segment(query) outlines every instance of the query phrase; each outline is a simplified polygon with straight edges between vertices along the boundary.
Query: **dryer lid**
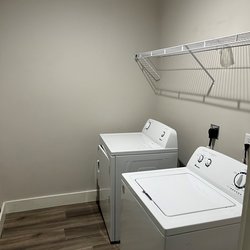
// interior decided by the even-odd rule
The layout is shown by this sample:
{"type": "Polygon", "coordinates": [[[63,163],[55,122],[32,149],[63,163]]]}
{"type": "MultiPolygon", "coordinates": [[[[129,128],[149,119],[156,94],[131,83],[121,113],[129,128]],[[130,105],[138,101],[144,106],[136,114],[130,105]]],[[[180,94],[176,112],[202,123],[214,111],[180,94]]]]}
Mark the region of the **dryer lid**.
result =
{"type": "Polygon", "coordinates": [[[155,204],[161,211],[165,216],[176,216],[193,213],[196,213],[204,211],[219,209],[236,206],[232,201],[231,201],[225,197],[211,186],[196,177],[190,173],[182,173],[180,174],[172,174],[148,177],[141,178],[137,178],[136,181],[143,190],[143,191],[155,204]]]}
{"type": "Polygon", "coordinates": [[[176,152],[177,150],[178,149],[173,149],[165,148],[158,144],[152,140],[147,136],[140,132],[136,133],[118,133],[104,134],[100,134],[100,136],[108,149],[112,155],[138,154],[147,153],[153,153],[172,152],[176,152]]]}

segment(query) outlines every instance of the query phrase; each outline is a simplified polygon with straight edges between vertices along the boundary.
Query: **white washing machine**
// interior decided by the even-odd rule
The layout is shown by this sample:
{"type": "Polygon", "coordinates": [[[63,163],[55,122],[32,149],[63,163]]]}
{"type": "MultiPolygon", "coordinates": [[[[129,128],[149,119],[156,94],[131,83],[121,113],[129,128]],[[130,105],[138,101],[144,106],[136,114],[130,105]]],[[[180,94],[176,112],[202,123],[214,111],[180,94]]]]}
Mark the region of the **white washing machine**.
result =
{"type": "Polygon", "coordinates": [[[98,147],[97,168],[97,184],[99,205],[107,230],[111,242],[120,242],[120,225],[121,175],[122,173],[127,172],[139,171],[166,168],[173,168],[177,166],[178,149],[177,144],[177,135],[175,130],[155,120],[149,119],[142,130],[142,132],[132,133],[122,133],[100,134],[100,143],[98,147]]]}
{"type": "Polygon", "coordinates": [[[238,241],[243,197],[246,179],[246,165],[243,164],[227,156],[207,148],[200,147],[193,154],[186,167],[173,169],[160,170],[136,173],[127,173],[122,175],[122,202],[121,225],[121,250],[236,250],[238,241]]]}

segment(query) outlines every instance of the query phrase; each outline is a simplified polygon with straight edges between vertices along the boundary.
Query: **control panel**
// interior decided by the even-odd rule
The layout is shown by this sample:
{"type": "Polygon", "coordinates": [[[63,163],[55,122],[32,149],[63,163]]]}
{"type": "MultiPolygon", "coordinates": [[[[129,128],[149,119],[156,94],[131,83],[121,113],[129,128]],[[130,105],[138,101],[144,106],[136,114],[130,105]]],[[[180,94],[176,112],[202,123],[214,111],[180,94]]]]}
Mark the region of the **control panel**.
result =
{"type": "Polygon", "coordinates": [[[165,148],[171,149],[171,148],[175,149],[179,148],[177,146],[177,134],[175,130],[168,126],[155,120],[151,119],[149,119],[144,126],[143,130],[142,128],[142,133],[143,133],[149,137],[155,142],[161,146],[165,148]]]}
{"type": "Polygon", "coordinates": [[[199,175],[231,196],[241,203],[243,202],[243,198],[246,182],[247,170],[247,166],[244,164],[223,154],[205,147],[199,147],[193,154],[188,163],[187,166],[189,169],[199,175]]]}

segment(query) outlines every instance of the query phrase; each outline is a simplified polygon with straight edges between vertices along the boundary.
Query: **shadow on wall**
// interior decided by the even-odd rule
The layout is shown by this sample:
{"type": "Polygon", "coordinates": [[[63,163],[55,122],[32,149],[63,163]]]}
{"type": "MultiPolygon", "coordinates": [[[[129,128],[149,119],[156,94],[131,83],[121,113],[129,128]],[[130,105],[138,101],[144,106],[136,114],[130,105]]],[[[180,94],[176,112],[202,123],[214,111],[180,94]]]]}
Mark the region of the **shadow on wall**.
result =
{"type": "Polygon", "coordinates": [[[137,63],[144,74],[151,87],[156,95],[164,96],[179,99],[192,101],[226,108],[250,112],[250,46],[244,46],[234,47],[198,52],[194,52],[187,54],[164,57],[155,57],[140,59],[136,59],[137,63]]]}

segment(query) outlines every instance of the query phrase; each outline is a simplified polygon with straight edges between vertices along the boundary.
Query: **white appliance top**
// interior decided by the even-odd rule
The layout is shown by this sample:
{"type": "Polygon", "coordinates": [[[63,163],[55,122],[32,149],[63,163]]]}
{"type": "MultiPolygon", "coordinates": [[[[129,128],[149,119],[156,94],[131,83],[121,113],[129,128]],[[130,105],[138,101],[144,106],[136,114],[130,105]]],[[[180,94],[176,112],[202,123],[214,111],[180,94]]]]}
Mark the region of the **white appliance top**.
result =
{"type": "Polygon", "coordinates": [[[122,174],[122,179],[136,198],[159,228],[160,231],[167,236],[203,229],[232,224],[239,223],[242,210],[242,200],[243,200],[246,165],[241,163],[215,151],[200,146],[193,154],[188,163],[187,167],[181,168],[159,170],[129,173],[122,174]],[[210,164],[205,165],[207,162],[207,156],[210,164]],[[200,155],[204,155],[202,162],[200,155]],[[210,180],[216,176],[213,181],[210,180]]]}
{"type": "Polygon", "coordinates": [[[181,174],[155,176],[151,177],[137,178],[136,181],[141,187],[146,194],[150,197],[156,205],[162,212],[165,216],[175,216],[198,212],[236,206],[233,202],[229,200],[214,189],[190,173],[179,173],[181,174]]]}
{"type": "Polygon", "coordinates": [[[131,154],[142,153],[142,152],[146,153],[159,152],[163,152],[167,150],[158,144],[153,141],[148,137],[143,134],[144,133],[138,132],[140,133],[120,133],[104,134],[100,134],[101,139],[103,140],[103,144],[105,144],[107,149],[109,150],[112,155],[131,154]]]}
{"type": "Polygon", "coordinates": [[[175,130],[161,123],[151,119],[149,119],[142,130],[142,132],[130,133],[110,133],[100,134],[101,139],[101,143],[104,144],[106,149],[110,151],[111,155],[116,155],[144,153],[151,153],[166,152],[170,151],[177,152],[177,135],[175,130]]]}

